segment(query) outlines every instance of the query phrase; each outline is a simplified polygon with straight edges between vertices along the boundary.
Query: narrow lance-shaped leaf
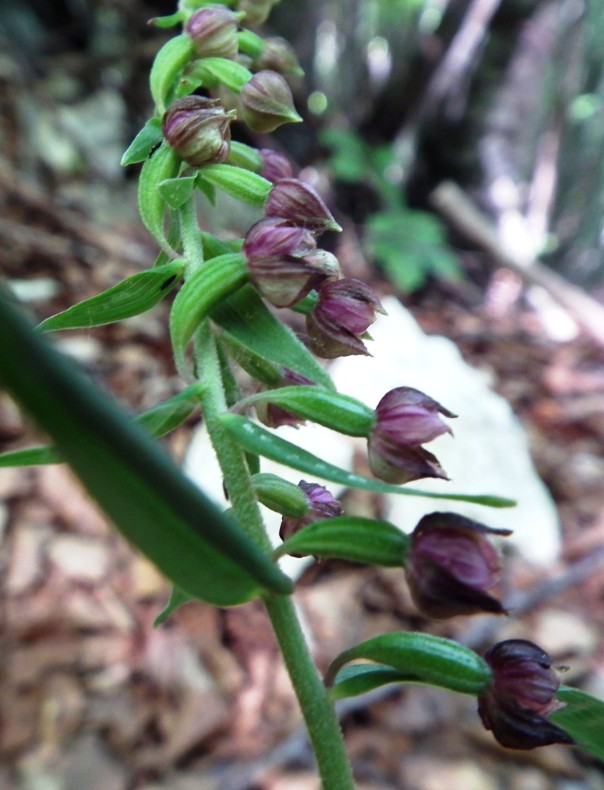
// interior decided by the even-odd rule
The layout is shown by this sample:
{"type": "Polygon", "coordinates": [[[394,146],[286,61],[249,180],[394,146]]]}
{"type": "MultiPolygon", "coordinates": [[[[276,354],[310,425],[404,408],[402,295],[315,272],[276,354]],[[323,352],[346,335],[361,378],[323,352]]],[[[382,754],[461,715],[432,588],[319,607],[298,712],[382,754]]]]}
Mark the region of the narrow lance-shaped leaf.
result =
{"type": "Polygon", "coordinates": [[[346,486],[382,493],[393,493],[409,496],[417,496],[432,499],[463,501],[498,508],[515,506],[514,500],[492,495],[450,494],[432,493],[390,484],[356,474],[337,467],[262,428],[241,415],[225,414],[222,418],[224,425],[242,448],[287,466],[328,481],[339,483],[346,486]]]}
{"type": "Polygon", "coordinates": [[[203,321],[219,303],[243,285],[249,277],[244,257],[238,253],[230,253],[215,257],[206,262],[188,278],[174,300],[170,318],[170,332],[177,368],[183,377],[187,375],[185,356],[186,348],[195,331],[203,321]]]}
{"type": "Polygon", "coordinates": [[[178,173],[181,163],[175,151],[164,142],[144,163],[139,177],[138,194],[139,211],[144,225],[164,250],[170,253],[173,252],[165,234],[164,226],[166,214],[166,202],[159,188],[161,182],[175,177],[178,173]]]}
{"type": "Polygon", "coordinates": [[[38,326],[41,331],[48,331],[88,328],[117,322],[143,313],[155,306],[174,288],[184,271],[185,260],[179,259],[158,267],[135,274],[104,292],[71,307],[42,321],[38,326]]]}
{"type": "Polygon", "coordinates": [[[565,707],[554,712],[548,718],[564,730],[575,740],[578,747],[603,761],[604,759],[604,700],[596,698],[580,690],[562,685],[556,696],[559,701],[565,703],[565,707]]]}
{"type": "MultiPolygon", "coordinates": [[[[196,383],[188,387],[179,394],[136,416],[133,420],[146,429],[151,436],[158,438],[172,431],[186,420],[198,405],[200,384],[196,383]]],[[[0,454],[0,467],[22,466],[61,463],[65,460],[59,450],[51,444],[37,447],[26,448],[0,454]]]]}
{"type": "Polygon", "coordinates": [[[285,594],[291,590],[291,583],[232,520],[219,511],[183,474],[164,451],[69,361],[52,348],[44,338],[33,331],[8,298],[0,292],[0,381],[51,437],[90,493],[129,541],[151,559],[176,585],[189,594],[216,605],[236,605],[269,590],[285,594]]]}
{"type": "MultiPolygon", "coordinates": [[[[470,695],[478,695],[490,681],[491,671],[486,661],[473,651],[451,640],[427,634],[408,632],[394,632],[372,638],[340,654],[331,664],[325,678],[326,685],[333,686],[332,697],[344,696],[342,688],[338,688],[340,668],[352,661],[368,660],[396,671],[405,682],[426,684],[470,695]]],[[[341,679],[350,682],[351,670],[341,679]]],[[[391,675],[385,682],[392,682],[391,675]]]]}
{"type": "Polygon", "coordinates": [[[153,117],[147,121],[143,127],[136,136],[123,155],[121,161],[121,166],[125,167],[146,160],[154,147],[160,143],[162,139],[161,119],[157,117],[153,117]]]}
{"type": "Polygon", "coordinates": [[[246,68],[238,62],[224,58],[216,57],[207,57],[198,62],[198,68],[206,72],[211,76],[210,83],[214,83],[217,80],[223,84],[230,90],[238,94],[243,87],[252,77],[252,73],[246,68]]]}
{"type": "Polygon", "coordinates": [[[272,183],[258,174],[246,169],[227,164],[214,164],[203,168],[198,175],[198,184],[209,183],[237,200],[259,207],[263,206],[269,193],[273,187],[272,183]]]}
{"type": "Polygon", "coordinates": [[[388,567],[403,567],[410,539],[400,530],[388,522],[366,518],[345,515],[317,521],[301,529],[275,550],[274,555],[280,557],[286,554],[298,554],[311,555],[321,558],[335,558],[355,562],[388,567]]]}
{"type": "Polygon", "coordinates": [[[249,350],[253,354],[276,365],[288,368],[329,389],[333,389],[333,384],[328,374],[288,327],[274,317],[251,285],[246,285],[219,305],[212,313],[212,319],[220,326],[242,347],[249,350]]]}
{"type": "Polygon", "coordinates": [[[169,599],[165,607],[155,619],[154,626],[156,627],[167,621],[174,611],[183,605],[192,601],[196,600],[177,586],[173,586],[170,595],[169,599]]]}
{"type": "Polygon", "coordinates": [[[196,184],[196,176],[182,176],[178,178],[171,178],[161,182],[157,185],[160,193],[168,206],[174,210],[183,206],[191,196],[196,184]]]}
{"type": "Polygon", "coordinates": [[[193,45],[190,37],[184,33],[168,40],[158,52],[152,66],[150,76],[150,90],[158,112],[161,116],[165,112],[167,103],[171,92],[175,86],[177,80],[184,68],[194,55],[193,45]]]}

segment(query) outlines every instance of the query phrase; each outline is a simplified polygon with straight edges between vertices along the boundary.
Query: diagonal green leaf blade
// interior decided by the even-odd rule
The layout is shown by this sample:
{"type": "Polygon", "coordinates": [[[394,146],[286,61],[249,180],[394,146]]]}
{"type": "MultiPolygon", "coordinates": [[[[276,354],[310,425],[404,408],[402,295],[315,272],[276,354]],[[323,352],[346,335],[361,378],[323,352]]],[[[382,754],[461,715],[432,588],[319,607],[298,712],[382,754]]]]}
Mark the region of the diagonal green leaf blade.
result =
{"type": "Polygon", "coordinates": [[[136,136],[123,155],[120,163],[122,167],[145,161],[154,147],[160,143],[162,139],[162,135],[161,120],[157,117],[153,117],[147,121],[143,127],[136,136]]]}
{"type": "Polygon", "coordinates": [[[139,212],[144,225],[165,252],[173,252],[165,233],[165,224],[167,204],[159,188],[161,182],[175,177],[178,173],[181,163],[175,151],[163,142],[144,163],[139,176],[138,193],[139,212]]]}
{"type": "Polygon", "coordinates": [[[580,690],[561,685],[556,698],[565,703],[565,707],[548,716],[552,721],[566,731],[576,742],[578,747],[603,761],[604,759],[604,700],[596,698],[580,690]]]}
{"type": "Polygon", "coordinates": [[[291,583],[231,519],[221,512],[182,473],[163,450],[104,394],[28,325],[6,296],[0,293],[0,381],[51,437],[88,490],[127,539],[151,559],[168,578],[190,595],[220,606],[234,605],[251,599],[269,590],[285,594],[291,590],[291,583]]]}
{"type": "Polygon", "coordinates": [[[184,33],[167,41],[158,52],[152,66],[150,76],[150,90],[157,109],[158,114],[162,115],[165,111],[171,92],[175,88],[177,80],[184,68],[194,55],[193,44],[189,35],[184,33]]]}
{"type": "Polygon", "coordinates": [[[339,483],[346,486],[382,493],[393,493],[410,496],[469,502],[498,508],[515,506],[515,501],[492,495],[450,494],[431,493],[386,483],[344,470],[329,463],[264,429],[242,416],[234,414],[225,414],[222,419],[226,427],[242,448],[249,452],[268,458],[284,465],[329,481],[339,483]]]}
{"type": "Polygon", "coordinates": [[[43,331],[51,331],[87,328],[104,325],[123,320],[143,313],[155,306],[174,288],[181,276],[184,269],[185,261],[179,259],[155,268],[135,274],[104,292],[71,307],[42,321],[37,328],[43,331]]]}
{"type": "Polygon", "coordinates": [[[358,696],[384,686],[396,683],[404,683],[407,679],[406,675],[392,668],[367,664],[357,664],[344,667],[338,672],[335,683],[330,692],[330,697],[335,700],[358,696]]]}

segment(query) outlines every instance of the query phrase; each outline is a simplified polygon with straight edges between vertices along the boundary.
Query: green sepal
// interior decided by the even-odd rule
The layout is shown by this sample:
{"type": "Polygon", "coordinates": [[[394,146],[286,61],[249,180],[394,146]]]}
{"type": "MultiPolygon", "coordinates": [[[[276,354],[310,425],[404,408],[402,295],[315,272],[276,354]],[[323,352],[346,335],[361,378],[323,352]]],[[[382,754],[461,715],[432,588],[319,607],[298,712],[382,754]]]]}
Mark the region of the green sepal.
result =
{"type": "Polygon", "coordinates": [[[263,160],[257,148],[249,146],[238,141],[232,141],[228,158],[226,163],[228,164],[258,173],[260,172],[263,166],[263,160]]]}
{"type": "Polygon", "coordinates": [[[174,210],[176,210],[183,206],[192,195],[196,185],[196,176],[182,176],[177,178],[172,178],[162,181],[158,184],[158,188],[162,197],[167,205],[174,210]]]}
{"type": "Polygon", "coordinates": [[[260,403],[270,403],[302,418],[307,419],[343,434],[359,437],[368,437],[375,421],[375,412],[357,399],[340,393],[313,386],[297,385],[278,388],[259,393],[245,399],[244,403],[246,407],[260,403]]]}
{"type": "Polygon", "coordinates": [[[166,202],[159,189],[159,184],[178,175],[181,163],[177,153],[164,141],[156,151],[144,163],[139,177],[138,196],[139,211],[144,225],[164,250],[168,251],[172,248],[166,237],[164,228],[166,211],[166,202]]]}
{"type": "Polygon", "coordinates": [[[176,286],[184,271],[185,261],[180,258],[164,265],[135,274],[107,290],[46,319],[39,324],[37,328],[42,331],[52,331],[87,328],[109,324],[142,314],[156,305],[176,286]]]}
{"type": "Polygon", "coordinates": [[[154,627],[158,627],[168,620],[175,610],[188,603],[196,599],[173,584],[168,601],[162,611],[158,614],[153,623],[154,627]]]}
{"type": "MultiPolygon", "coordinates": [[[[172,431],[184,422],[192,413],[198,405],[200,384],[196,383],[169,399],[134,417],[134,421],[143,427],[151,436],[158,438],[172,431]]],[[[52,445],[45,445],[12,451],[0,454],[0,467],[42,465],[58,463],[63,463],[64,459],[58,449],[52,445]]]]}
{"type": "Polygon", "coordinates": [[[259,473],[252,476],[252,482],[259,501],[270,509],[285,516],[297,518],[305,515],[309,510],[309,501],[303,490],[298,486],[276,475],[269,473],[259,473]]]}
{"type": "Polygon", "coordinates": [[[154,147],[160,143],[163,137],[161,119],[157,117],[150,118],[138,133],[123,155],[121,161],[121,166],[124,167],[137,163],[145,161],[148,157],[154,147]]]}
{"type": "Polygon", "coordinates": [[[160,446],[70,361],[54,349],[43,336],[36,332],[12,305],[11,300],[0,293],[0,380],[9,392],[50,436],[84,485],[127,540],[146,555],[175,584],[192,596],[218,606],[238,605],[271,591],[282,594],[291,593],[291,582],[233,520],[220,511],[182,472],[160,446]]]}
{"type": "Polygon", "coordinates": [[[230,335],[242,348],[246,349],[252,354],[280,367],[288,368],[329,389],[334,388],[328,373],[324,370],[292,331],[272,315],[253,287],[246,285],[219,305],[212,313],[212,319],[230,335]]]}
{"type": "Polygon", "coordinates": [[[239,93],[244,86],[252,78],[252,73],[246,68],[237,62],[229,59],[217,57],[208,57],[201,60],[196,63],[196,67],[199,71],[203,71],[210,75],[210,82],[217,81],[221,83],[235,93],[239,93]]]}
{"type": "Polygon", "coordinates": [[[404,565],[410,538],[389,522],[360,517],[343,515],[314,522],[298,531],[275,550],[274,557],[280,557],[287,554],[296,554],[310,555],[321,558],[331,558],[372,565],[388,567],[400,567],[404,565]]]}
{"type": "Polygon", "coordinates": [[[559,701],[565,703],[565,707],[554,712],[548,718],[572,737],[576,742],[577,747],[604,761],[604,740],[602,736],[604,724],[604,701],[580,690],[563,685],[559,689],[556,696],[559,701]]]}
{"type": "Polygon", "coordinates": [[[196,330],[220,302],[245,284],[248,278],[248,273],[244,256],[239,253],[230,253],[209,259],[187,279],[174,300],[170,316],[170,333],[176,366],[181,375],[187,376],[187,369],[185,359],[186,348],[196,330]]]}
{"type": "Polygon", "coordinates": [[[185,21],[185,14],[181,11],[177,11],[172,14],[149,19],[149,24],[161,29],[169,29],[185,21]]]}
{"type": "Polygon", "coordinates": [[[204,183],[208,183],[240,201],[259,207],[263,206],[273,186],[271,182],[256,173],[246,169],[227,164],[218,164],[205,166],[198,174],[198,184],[201,189],[204,183]]]}
{"type": "Polygon", "coordinates": [[[244,29],[238,33],[238,38],[239,50],[253,59],[260,57],[264,53],[266,46],[264,39],[250,30],[244,29]]]}
{"type": "Polygon", "coordinates": [[[446,494],[429,492],[393,485],[344,470],[325,461],[257,425],[241,415],[233,414],[225,414],[222,418],[225,427],[243,449],[319,478],[351,487],[382,493],[393,493],[409,496],[468,502],[498,508],[511,507],[517,504],[512,500],[492,495],[446,494]]]}
{"type": "Polygon", "coordinates": [[[170,39],[164,44],[157,54],[153,63],[150,74],[150,91],[159,115],[164,115],[171,93],[175,88],[180,75],[187,64],[194,56],[194,50],[192,40],[188,34],[184,33],[170,39]]]}
{"type": "MultiPolygon", "coordinates": [[[[400,673],[401,682],[425,684],[461,693],[475,696],[485,689],[491,679],[491,671],[485,660],[472,650],[451,640],[423,633],[405,632],[394,632],[372,638],[340,654],[331,664],[326,674],[325,684],[333,687],[329,695],[336,699],[345,696],[342,687],[338,688],[340,668],[352,661],[368,660],[400,673]]],[[[351,673],[350,669],[341,680],[350,683],[351,673]]],[[[392,679],[387,677],[386,682],[391,683],[392,679]]]]}

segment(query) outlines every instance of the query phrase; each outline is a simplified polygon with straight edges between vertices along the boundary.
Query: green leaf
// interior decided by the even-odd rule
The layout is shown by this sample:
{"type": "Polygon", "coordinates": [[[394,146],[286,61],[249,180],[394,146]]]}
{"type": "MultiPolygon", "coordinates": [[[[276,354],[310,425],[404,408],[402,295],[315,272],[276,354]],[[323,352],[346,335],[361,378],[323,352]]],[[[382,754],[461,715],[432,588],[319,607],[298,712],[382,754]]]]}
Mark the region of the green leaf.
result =
{"type": "Polygon", "coordinates": [[[273,316],[251,285],[246,285],[218,306],[212,313],[213,320],[220,326],[241,346],[252,354],[279,366],[288,368],[329,389],[333,389],[333,384],[327,373],[288,327],[273,316]]]}
{"type": "Polygon", "coordinates": [[[174,611],[183,605],[196,599],[176,586],[172,586],[169,599],[165,607],[158,615],[155,619],[153,624],[155,628],[167,621],[174,611]]]}
{"type": "Polygon", "coordinates": [[[161,29],[168,29],[176,26],[185,20],[185,16],[182,11],[178,11],[172,14],[153,18],[149,20],[149,23],[161,29]]]}
{"type": "Polygon", "coordinates": [[[224,425],[241,447],[247,451],[270,459],[284,465],[329,481],[339,483],[345,486],[383,493],[393,493],[410,496],[468,502],[496,508],[512,507],[516,503],[512,500],[493,495],[447,494],[427,492],[386,483],[344,470],[329,463],[264,429],[242,416],[234,414],[225,414],[222,418],[224,425]]]}
{"type": "Polygon", "coordinates": [[[271,182],[256,173],[246,169],[226,164],[218,164],[205,166],[198,174],[198,182],[201,186],[206,182],[226,193],[238,200],[259,207],[263,206],[273,186],[271,182]]]}
{"type": "Polygon", "coordinates": [[[242,286],[249,277],[244,256],[239,253],[230,253],[215,257],[204,263],[191,277],[187,279],[174,300],[170,318],[170,332],[177,369],[182,375],[187,376],[185,358],[186,348],[196,329],[220,302],[242,286]]]}
{"type": "Polygon", "coordinates": [[[335,558],[353,562],[390,567],[403,567],[408,547],[409,539],[402,531],[388,522],[353,516],[344,515],[317,521],[301,529],[275,550],[274,555],[280,557],[286,554],[301,554],[324,558],[335,558]]]}
{"type": "Polygon", "coordinates": [[[233,520],[220,511],[176,466],[169,456],[106,395],[83,375],[73,363],[55,350],[40,334],[35,332],[13,306],[10,299],[0,293],[0,381],[51,438],[88,490],[126,538],[149,558],[175,584],[192,596],[219,606],[240,604],[268,591],[287,593],[291,590],[291,583],[233,520]]]}
{"type": "Polygon", "coordinates": [[[254,59],[260,57],[263,53],[266,47],[264,39],[251,31],[244,29],[238,33],[239,50],[254,59]]]}
{"type": "Polygon", "coordinates": [[[227,87],[231,91],[239,94],[243,86],[252,78],[252,73],[246,68],[235,61],[218,57],[208,57],[198,62],[199,69],[204,71],[211,76],[211,83],[217,80],[227,87]]]}
{"type": "Polygon", "coordinates": [[[146,160],[154,147],[160,143],[162,139],[162,130],[161,119],[157,117],[153,117],[146,122],[125,152],[121,160],[121,166],[123,167],[137,163],[146,160]]]}
{"type": "Polygon", "coordinates": [[[604,761],[604,740],[602,736],[604,728],[604,701],[579,690],[562,685],[557,694],[557,699],[565,703],[566,707],[554,712],[548,718],[563,729],[576,741],[579,748],[604,761]]]}
{"type": "Polygon", "coordinates": [[[113,323],[141,314],[158,304],[175,286],[181,277],[185,264],[184,260],[176,260],[161,266],[135,274],[104,292],[71,307],[42,321],[38,326],[38,330],[47,331],[88,328],[113,323]]]}
{"type": "Polygon", "coordinates": [[[170,208],[175,210],[181,207],[191,196],[196,185],[196,176],[183,176],[176,178],[172,178],[161,181],[158,185],[159,190],[164,200],[170,208]]]}
{"type": "MultiPolygon", "coordinates": [[[[372,661],[398,672],[403,682],[425,684],[469,695],[478,695],[491,680],[491,671],[486,661],[473,651],[451,640],[427,634],[410,632],[394,632],[372,638],[340,654],[331,664],[326,675],[325,684],[333,687],[332,696],[338,698],[344,695],[338,687],[340,669],[350,661],[361,660],[372,661]]],[[[350,673],[345,673],[343,680],[350,682],[350,673]]],[[[392,676],[386,676],[386,682],[392,683],[392,676]]]]}
{"type": "Polygon", "coordinates": [[[258,403],[270,403],[304,418],[346,435],[362,437],[367,437],[371,430],[375,421],[375,412],[357,399],[333,391],[311,386],[298,385],[279,388],[260,393],[245,399],[244,403],[246,407],[258,403]]]}
{"type": "Polygon", "coordinates": [[[237,141],[232,141],[229,154],[227,161],[228,164],[258,173],[263,168],[263,161],[261,155],[257,149],[237,141]]]}
{"type": "Polygon", "coordinates": [[[150,74],[150,90],[159,115],[164,114],[171,92],[175,87],[178,79],[184,68],[194,55],[194,51],[192,41],[188,34],[184,33],[167,41],[158,52],[153,63],[150,74]]]}
{"type": "Polygon", "coordinates": [[[403,683],[407,680],[405,675],[392,668],[367,664],[358,664],[344,667],[337,674],[336,683],[330,691],[330,697],[334,700],[355,697],[392,683],[403,683]]]}
{"type": "MultiPolygon", "coordinates": [[[[151,436],[158,438],[170,432],[183,423],[195,409],[198,404],[200,383],[196,383],[169,399],[136,416],[134,420],[146,430],[151,436]]],[[[61,463],[65,460],[57,448],[51,445],[46,445],[7,452],[0,455],[0,467],[39,465],[61,463]]]]}
{"type": "Polygon", "coordinates": [[[144,163],[139,177],[138,194],[139,211],[144,225],[160,245],[167,251],[171,251],[171,247],[166,237],[164,227],[166,211],[166,202],[159,189],[159,184],[165,180],[173,178],[178,174],[181,163],[177,153],[164,142],[144,163]]]}

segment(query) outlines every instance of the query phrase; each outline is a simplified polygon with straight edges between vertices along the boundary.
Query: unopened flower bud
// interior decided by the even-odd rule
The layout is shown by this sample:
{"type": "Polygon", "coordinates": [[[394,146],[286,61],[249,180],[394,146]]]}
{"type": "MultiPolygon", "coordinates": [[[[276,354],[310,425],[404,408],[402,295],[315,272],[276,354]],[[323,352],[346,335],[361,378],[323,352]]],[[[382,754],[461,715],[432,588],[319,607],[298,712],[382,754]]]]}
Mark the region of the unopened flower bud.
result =
{"type": "Polygon", "coordinates": [[[478,712],[485,727],[490,730],[501,745],[514,749],[528,749],[555,743],[573,744],[573,739],[563,730],[545,717],[564,705],[555,699],[560,683],[553,667],[551,657],[531,641],[515,639],[498,643],[486,653],[485,658],[492,671],[492,682],[478,697],[478,712]]]}
{"type": "Polygon", "coordinates": [[[283,179],[293,177],[293,171],[292,165],[288,157],[284,154],[272,149],[261,149],[259,152],[262,159],[262,168],[259,174],[274,184],[283,179]]]}
{"type": "Polygon", "coordinates": [[[388,482],[401,484],[428,477],[447,479],[446,475],[435,456],[420,446],[451,430],[440,418],[440,414],[452,418],[456,416],[436,401],[419,391],[408,387],[399,387],[388,392],[381,400],[376,409],[376,422],[369,438],[369,462],[374,475],[388,482]]]}
{"type": "MultiPolygon", "coordinates": [[[[304,527],[319,520],[339,516],[342,512],[342,505],[326,488],[318,484],[301,481],[298,485],[304,492],[308,500],[308,510],[306,514],[300,517],[283,517],[280,528],[279,534],[282,540],[286,540],[304,527]]],[[[294,554],[291,556],[303,556],[294,554]]]]}
{"type": "MultiPolygon", "coordinates": [[[[305,423],[303,419],[281,407],[271,403],[265,403],[261,402],[256,405],[256,415],[261,422],[271,428],[276,428],[285,425],[296,426],[305,423]]],[[[303,385],[310,386],[315,385],[315,382],[296,372],[289,369],[283,369],[283,377],[280,386],[298,386],[303,385]]]]}
{"type": "Polygon", "coordinates": [[[265,39],[265,47],[263,52],[253,63],[253,68],[257,70],[265,69],[269,69],[284,75],[302,76],[304,72],[300,65],[296,54],[292,46],[285,39],[278,37],[270,37],[265,39]]]}
{"type": "Polygon", "coordinates": [[[223,163],[226,159],[230,149],[230,124],[235,116],[235,112],[225,112],[220,100],[214,100],[199,96],[187,96],[175,101],[168,109],[162,119],[163,134],[167,142],[188,165],[198,168],[210,164],[223,163]]]}
{"type": "Polygon", "coordinates": [[[253,225],[245,239],[243,248],[252,282],[263,297],[277,307],[286,307],[297,303],[333,273],[333,262],[317,254],[316,243],[312,234],[303,228],[294,226],[285,220],[274,218],[266,218],[253,225]]]}
{"type": "Polygon", "coordinates": [[[184,29],[193,42],[195,53],[199,58],[218,57],[229,59],[235,59],[238,53],[238,15],[224,6],[216,4],[205,6],[193,13],[187,22],[184,29]]]}
{"type": "Polygon", "coordinates": [[[269,70],[263,70],[255,74],[243,87],[240,93],[240,102],[242,119],[253,132],[264,133],[269,133],[285,123],[298,122],[302,120],[295,110],[292,94],[288,84],[280,74],[269,70]]]}
{"type": "Polygon", "coordinates": [[[265,216],[270,217],[278,217],[285,218],[293,224],[304,227],[312,232],[319,233],[328,230],[341,231],[341,227],[335,220],[322,199],[313,187],[296,178],[285,178],[278,181],[269,194],[264,206],[265,216]]]}
{"type": "Polygon", "coordinates": [[[245,22],[249,25],[258,25],[263,23],[268,17],[272,8],[279,0],[240,0],[238,9],[245,14],[245,22]]]}
{"type": "Polygon", "coordinates": [[[371,287],[361,281],[350,278],[329,281],[320,288],[318,301],[313,310],[306,318],[309,347],[317,356],[329,359],[341,356],[369,354],[361,338],[374,321],[378,312],[383,312],[379,299],[371,287]]]}
{"type": "Polygon", "coordinates": [[[500,614],[506,612],[498,599],[489,594],[499,581],[500,564],[497,552],[488,538],[489,535],[510,535],[510,530],[492,529],[455,513],[433,513],[422,518],[411,535],[406,564],[406,573],[409,586],[414,602],[421,613],[431,618],[446,619],[456,616],[487,612],[500,614]]]}

